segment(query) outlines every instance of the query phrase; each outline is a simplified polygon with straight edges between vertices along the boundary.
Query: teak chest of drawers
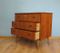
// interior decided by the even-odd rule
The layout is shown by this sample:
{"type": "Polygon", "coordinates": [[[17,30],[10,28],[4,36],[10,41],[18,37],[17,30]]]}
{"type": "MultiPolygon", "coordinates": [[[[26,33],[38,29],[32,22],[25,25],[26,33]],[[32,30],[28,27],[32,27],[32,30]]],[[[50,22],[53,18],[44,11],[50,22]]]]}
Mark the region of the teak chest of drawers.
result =
{"type": "Polygon", "coordinates": [[[52,22],[52,13],[45,12],[42,12],[38,13],[15,13],[15,21],[12,21],[12,23],[11,34],[17,35],[16,36],[21,38],[21,37],[25,38],[29,40],[42,40],[47,39],[51,36],[52,22]]]}

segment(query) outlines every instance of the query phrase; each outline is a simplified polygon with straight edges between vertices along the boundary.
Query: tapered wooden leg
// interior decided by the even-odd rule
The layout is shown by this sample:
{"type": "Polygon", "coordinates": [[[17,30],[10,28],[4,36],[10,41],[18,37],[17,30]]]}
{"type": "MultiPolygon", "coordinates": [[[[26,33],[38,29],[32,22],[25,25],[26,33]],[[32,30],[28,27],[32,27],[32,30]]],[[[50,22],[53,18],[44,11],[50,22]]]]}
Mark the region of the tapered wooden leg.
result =
{"type": "Polygon", "coordinates": [[[36,40],[36,48],[39,48],[40,44],[40,40],[36,40]]]}
{"type": "Polygon", "coordinates": [[[48,46],[50,43],[50,41],[51,37],[48,37],[47,40],[48,46]]]}
{"type": "Polygon", "coordinates": [[[17,45],[17,41],[18,41],[16,36],[16,43],[17,45]]]}
{"type": "Polygon", "coordinates": [[[16,38],[16,45],[17,43],[20,39],[17,35],[16,38]]]}

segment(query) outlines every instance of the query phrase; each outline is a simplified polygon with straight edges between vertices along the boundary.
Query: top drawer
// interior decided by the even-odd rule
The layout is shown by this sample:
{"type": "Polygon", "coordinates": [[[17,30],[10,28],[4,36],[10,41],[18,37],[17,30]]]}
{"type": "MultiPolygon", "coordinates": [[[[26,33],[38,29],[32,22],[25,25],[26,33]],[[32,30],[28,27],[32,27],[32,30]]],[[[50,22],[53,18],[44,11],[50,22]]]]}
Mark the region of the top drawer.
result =
{"type": "Polygon", "coordinates": [[[15,20],[18,21],[24,21],[35,22],[40,22],[40,14],[16,14],[15,20]]]}

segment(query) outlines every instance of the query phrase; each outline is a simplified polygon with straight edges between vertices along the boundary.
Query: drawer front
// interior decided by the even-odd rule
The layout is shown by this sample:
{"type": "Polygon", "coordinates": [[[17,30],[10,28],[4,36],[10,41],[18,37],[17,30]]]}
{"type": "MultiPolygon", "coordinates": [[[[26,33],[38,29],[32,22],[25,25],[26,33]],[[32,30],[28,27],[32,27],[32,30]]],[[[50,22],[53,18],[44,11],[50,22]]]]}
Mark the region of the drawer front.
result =
{"type": "Polygon", "coordinates": [[[11,29],[11,34],[15,34],[15,29],[14,31],[12,27],[11,29]]]}
{"type": "Polygon", "coordinates": [[[35,40],[39,39],[40,32],[33,32],[22,30],[16,29],[14,27],[12,31],[14,31],[14,34],[19,36],[20,37],[26,38],[30,40],[35,40]]]}
{"type": "Polygon", "coordinates": [[[22,29],[26,30],[35,31],[40,31],[40,23],[34,23],[28,22],[30,23],[26,22],[15,22],[14,24],[13,22],[13,27],[22,29]]]}
{"type": "Polygon", "coordinates": [[[25,29],[26,28],[27,30],[34,31],[40,31],[40,23],[26,23],[25,29]]]}
{"type": "Polygon", "coordinates": [[[11,28],[11,34],[17,35],[18,34],[18,30],[14,29],[16,28],[11,28]]]}
{"type": "Polygon", "coordinates": [[[17,14],[15,20],[18,21],[24,21],[35,22],[40,22],[40,14],[17,14]]]}
{"type": "Polygon", "coordinates": [[[40,22],[40,14],[31,14],[30,13],[29,18],[28,20],[32,22],[40,22]]]}
{"type": "Polygon", "coordinates": [[[24,29],[25,29],[26,24],[25,26],[24,22],[13,22],[12,25],[13,28],[24,29]]]}
{"type": "Polygon", "coordinates": [[[18,21],[26,21],[28,16],[28,15],[21,14],[17,14],[16,16],[15,14],[15,20],[18,21]]]}

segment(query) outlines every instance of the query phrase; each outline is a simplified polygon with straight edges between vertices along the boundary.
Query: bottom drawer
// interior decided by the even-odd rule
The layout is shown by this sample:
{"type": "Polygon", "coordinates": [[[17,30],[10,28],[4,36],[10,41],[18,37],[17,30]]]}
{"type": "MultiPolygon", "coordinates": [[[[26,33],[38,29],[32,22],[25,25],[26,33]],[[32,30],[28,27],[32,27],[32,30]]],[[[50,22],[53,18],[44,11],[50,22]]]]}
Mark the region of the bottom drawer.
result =
{"type": "Polygon", "coordinates": [[[18,34],[18,30],[14,29],[16,28],[11,28],[11,34],[17,35],[18,34]]]}
{"type": "Polygon", "coordinates": [[[20,37],[26,38],[30,40],[35,40],[39,39],[40,33],[41,32],[34,32],[22,30],[13,28],[12,30],[12,34],[14,34],[20,37]]]}

